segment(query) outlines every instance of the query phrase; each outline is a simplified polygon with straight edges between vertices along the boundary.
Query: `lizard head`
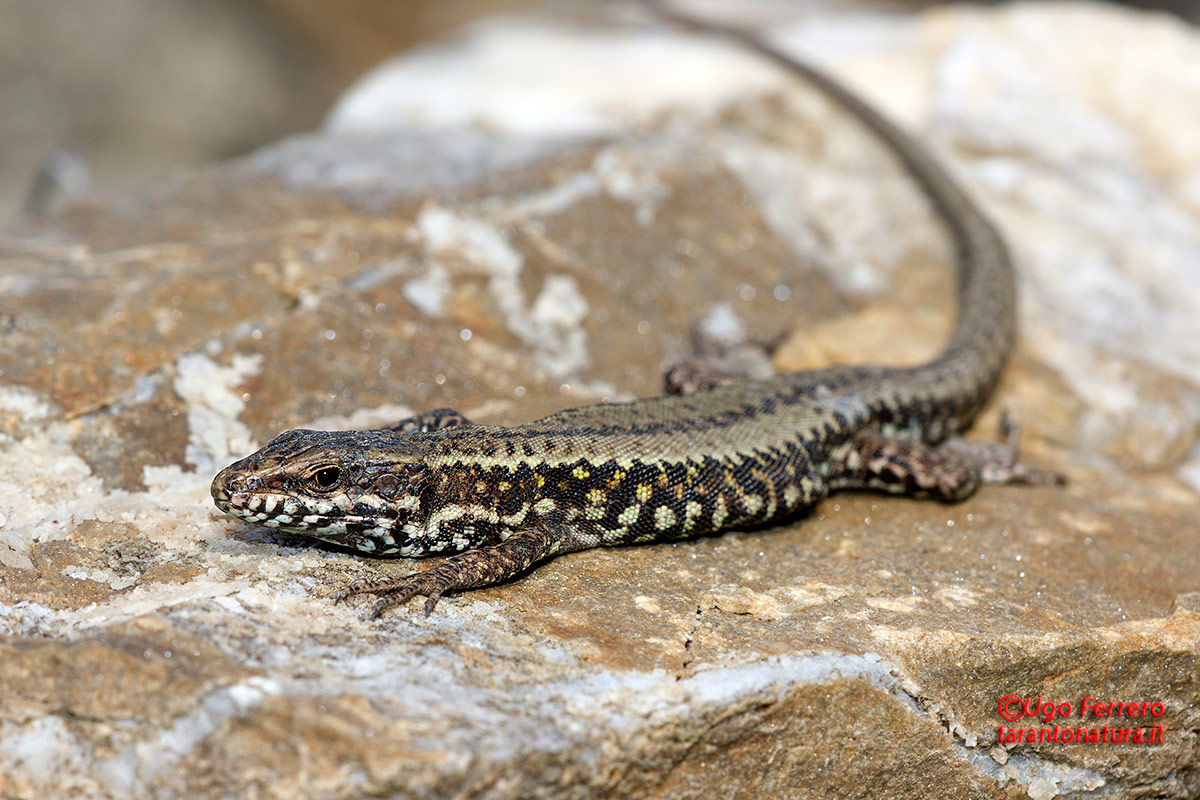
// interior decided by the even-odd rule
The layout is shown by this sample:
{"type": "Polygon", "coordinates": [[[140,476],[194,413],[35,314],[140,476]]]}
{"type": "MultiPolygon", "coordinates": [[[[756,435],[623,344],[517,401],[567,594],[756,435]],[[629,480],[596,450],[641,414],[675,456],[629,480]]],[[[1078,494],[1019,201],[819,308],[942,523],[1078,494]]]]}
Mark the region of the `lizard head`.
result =
{"type": "Polygon", "coordinates": [[[220,471],[211,484],[211,494],[218,509],[248,521],[381,555],[408,555],[414,551],[413,537],[419,537],[425,528],[420,499],[427,477],[424,449],[413,435],[387,431],[329,431],[293,430],[281,434],[258,451],[220,471]]]}

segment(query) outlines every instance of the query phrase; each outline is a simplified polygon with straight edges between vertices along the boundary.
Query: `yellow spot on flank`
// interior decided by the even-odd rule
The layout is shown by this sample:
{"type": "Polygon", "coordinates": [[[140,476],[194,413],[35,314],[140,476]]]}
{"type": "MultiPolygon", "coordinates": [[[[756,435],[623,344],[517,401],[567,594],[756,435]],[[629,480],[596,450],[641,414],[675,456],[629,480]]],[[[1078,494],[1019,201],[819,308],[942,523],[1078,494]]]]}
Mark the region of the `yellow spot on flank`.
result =
{"type": "Polygon", "coordinates": [[[590,476],[590,472],[583,466],[576,466],[572,473],[575,478],[579,480],[584,480],[590,476]]]}
{"type": "Polygon", "coordinates": [[[476,492],[480,494],[484,494],[488,492],[487,484],[481,480],[476,483],[476,492]]]}
{"type": "Polygon", "coordinates": [[[727,509],[725,500],[722,495],[718,495],[715,500],[712,513],[712,524],[714,528],[720,528],[723,524],[727,517],[727,509]]]}
{"type": "Polygon", "coordinates": [[[645,484],[639,484],[636,488],[635,495],[639,502],[643,503],[648,501],[652,495],[653,491],[649,485],[645,484]]]}
{"type": "Polygon", "coordinates": [[[502,492],[507,492],[512,488],[512,484],[507,481],[500,481],[497,485],[497,489],[502,492]]]}
{"type": "Polygon", "coordinates": [[[683,526],[684,530],[690,530],[695,526],[695,521],[700,515],[703,509],[702,505],[697,501],[691,500],[686,503],[684,509],[684,522],[683,526]]]}
{"type": "Polygon", "coordinates": [[[605,531],[601,534],[601,539],[607,541],[619,541],[628,535],[628,527],[619,527],[617,528],[605,531]]]}
{"type": "Polygon", "coordinates": [[[545,478],[538,474],[536,482],[537,488],[542,488],[545,484],[545,478]]]}
{"type": "Polygon", "coordinates": [[[655,509],[655,525],[658,530],[666,530],[674,526],[676,519],[676,514],[672,509],[666,506],[660,506],[655,509]]]}
{"type": "Polygon", "coordinates": [[[747,494],[741,497],[741,504],[749,514],[755,514],[763,507],[763,500],[759,495],[751,494],[747,494]]]}
{"type": "Polygon", "coordinates": [[[641,505],[635,503],[622,511],[618,518],[618,522],[624,526],[632,526],[637,520],[641,510],[641,505]]]}
{"type": "Polygon", "coordinates": [[[592,489],[587,492],[586,497],[588,503],[594,506],[599,506],[604,504],[607,500],[607,494],[605,491],[598,489],[592,489]]]}

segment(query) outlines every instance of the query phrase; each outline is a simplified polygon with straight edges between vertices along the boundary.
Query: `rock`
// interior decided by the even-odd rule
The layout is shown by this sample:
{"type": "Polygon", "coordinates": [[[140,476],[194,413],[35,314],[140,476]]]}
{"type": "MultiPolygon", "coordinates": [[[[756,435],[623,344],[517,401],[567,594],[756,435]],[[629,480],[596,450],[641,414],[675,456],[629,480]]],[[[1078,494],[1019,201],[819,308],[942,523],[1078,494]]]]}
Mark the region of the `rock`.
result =
{"type": "Polygon", "coordinates": [[[91,203],[1,238],[0,351],[0,794],[7,797],[714,796],[924,797],[1196,796],[1200,696],[1198,307],[1200,175],[1190,109],[1199,107],[1197,34],[1166,19],[1096,5],[1032,5],[764,22],[931,142],[1007,232],[1022,269],[1022,343],[976,436],[992,438],[1003,408],[1023,423],[1025,459],[1068,474],[1068,488],[989,487],[958,506],[865,495],[837,495],[796,525],[674,544],[570,554],[513,583],[445,600],[428,619],[414,605],[369,622],[362,607],[329,599],[353,577],[411,571],[413,563],[371,560],[220,516],[207,496],[214,471],[287,427],[382,425],[418,408],[456,406],[485,423],[521,422],[567,405],[656,393],[662,368],[686,352],[689,328],[740,323],[752,339],[788,336],[775,366],[798,369],[829,358],[915,360],[935,352],[954,312],[947,247],[927,204],[872,138],[823,97],[736,50],[650,25],[631,13],[567,7],[476,28],[445,46],[386,65],[346,97],[323,130],[134,196],[91,203]],[[1159,727],[1161,745],[1008,741],[1001,729],[1054,727],[1159,727]],[[1145,717],[1078,715],[1100,702],[1145,703],[1145,717]],[[1053,719],[1004,720],[1006,696],[1053,719]]]}

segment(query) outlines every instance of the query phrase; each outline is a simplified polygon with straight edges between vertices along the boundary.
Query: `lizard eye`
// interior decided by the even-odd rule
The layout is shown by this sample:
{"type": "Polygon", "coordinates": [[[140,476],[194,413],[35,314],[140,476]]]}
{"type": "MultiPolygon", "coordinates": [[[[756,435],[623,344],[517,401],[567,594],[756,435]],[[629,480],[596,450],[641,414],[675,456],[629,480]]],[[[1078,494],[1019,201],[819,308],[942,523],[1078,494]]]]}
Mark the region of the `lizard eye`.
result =
{"type": "Polygon", "coordinates": [[[335,466],[328,466],[320,469],[313,473],[312,478],[318,488],[326,490],[331,489],[339,483],[342,473],[341,469],[335,466]]]}

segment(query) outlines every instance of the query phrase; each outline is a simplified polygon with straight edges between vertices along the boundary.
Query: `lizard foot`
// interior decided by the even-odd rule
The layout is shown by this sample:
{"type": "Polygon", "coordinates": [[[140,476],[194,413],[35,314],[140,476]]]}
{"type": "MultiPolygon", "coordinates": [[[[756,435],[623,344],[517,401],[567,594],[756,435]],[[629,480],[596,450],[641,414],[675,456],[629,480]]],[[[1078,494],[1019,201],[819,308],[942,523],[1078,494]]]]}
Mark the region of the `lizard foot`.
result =
{"type": "Polygon", "coordinates": [[[663,376],[665,394],[686,395],[735,383],[770,378],[774,373],[770,358],[785,338],[782,334],[770,340],[759,340],[748,337],[739,320],[728,312],[693,325],[691,329],[691,348],[693,355],[671,367],[663,376]]]}
{"type": "Polygon", "coordinates": [[[1020,435],[1020,427],[1005,410],[1000,419],[1000,434],[1004,441],[999,443],[970,442],[954,436],[943,444],[943,448],[957,453],[978,467],[981,482],[993,484],[1066,485],[1066,477],[1059,473],[1029,466],[1018,460],[1018,446],[1020,435]]]}
{"type": "Polygon", "coordinates": [[[406,602],[417,595],[427,597],[423,612],[428,616],[436,606],[439,599],[453,584],[454,576],[445,572],[439,573],[440,568],[448,565],[445,563],[429,570],[393,579],[366,579],[353,582],[340,591],[334,598],[335,603],[360,594],[372,594],[378,597],[369,614],[372,619],[378,618],[384,611],[406,602]]]}

